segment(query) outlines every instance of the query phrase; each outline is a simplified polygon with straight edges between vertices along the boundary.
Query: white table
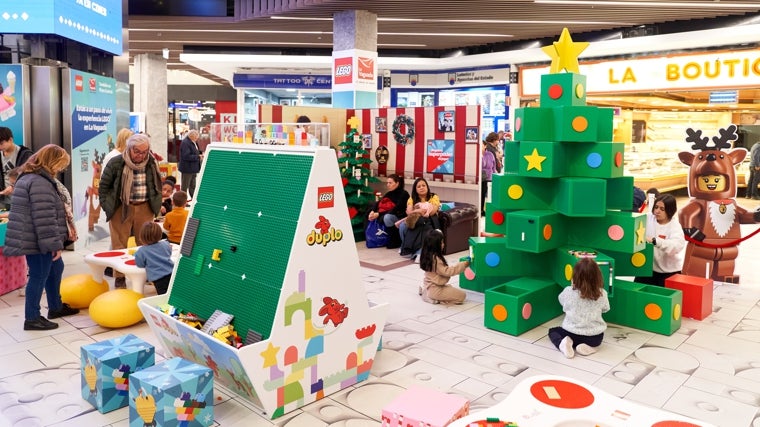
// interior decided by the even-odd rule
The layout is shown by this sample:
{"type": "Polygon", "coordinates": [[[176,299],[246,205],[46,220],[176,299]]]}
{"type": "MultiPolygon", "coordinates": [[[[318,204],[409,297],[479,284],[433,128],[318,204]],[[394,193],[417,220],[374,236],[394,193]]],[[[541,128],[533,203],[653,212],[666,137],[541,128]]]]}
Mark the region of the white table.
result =
{"type": "MultiPolygon", "coordinates": [[[[93,279],[97,282],[102,282],[105,269],[109,267],[124,274],[133,291],[144,294],[144,285],[147,279],[146,269],[136,266],[133,254],[139,247],[124,249],[120,249],[98,252],[86,255],[84,259],[91,269],[93,279]]],[[[172,248],[172,260],[176,262],[179,257],[179,245],[171,244],[172,248]]],[[[114,284],[109,284],[110,289],[114,290],[114,284]]]]}

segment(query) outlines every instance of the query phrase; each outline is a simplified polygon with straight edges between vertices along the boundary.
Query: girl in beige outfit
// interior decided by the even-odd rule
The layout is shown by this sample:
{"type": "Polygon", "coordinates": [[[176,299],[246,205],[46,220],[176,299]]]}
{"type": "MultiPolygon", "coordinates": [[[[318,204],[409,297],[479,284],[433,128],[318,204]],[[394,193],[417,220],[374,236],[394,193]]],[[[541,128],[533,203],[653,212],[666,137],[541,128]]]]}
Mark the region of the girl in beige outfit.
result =
{"type": "Polygon", "coordinates": [[[433,304],[445,303],[462,304],[466,296],[466,292],[447,283],[451,277],[464,271],[470,261],[462,261],[450,267],[443,256],[444,236],[440,230],[433,229],[425,236],[420,257],[420,268],[425,271],[423,285],[419,288],[419,293],[424,301],[433,304]]]}

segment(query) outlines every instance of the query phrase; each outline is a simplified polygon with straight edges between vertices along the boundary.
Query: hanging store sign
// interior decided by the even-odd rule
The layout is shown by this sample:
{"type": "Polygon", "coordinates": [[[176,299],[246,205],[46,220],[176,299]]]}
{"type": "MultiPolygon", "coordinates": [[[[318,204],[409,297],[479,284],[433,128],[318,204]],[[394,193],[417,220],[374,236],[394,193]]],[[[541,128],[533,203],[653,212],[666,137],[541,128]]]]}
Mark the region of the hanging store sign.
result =
{"type": "Polygon", "coordinates": [[[330,90],[332,86],[331,76],[327,75],[293,74],[255,74],[235,73],[233,76],[233,86],[237,89],[242,89],[246,88],[253,89],[286,89],[290,88],[297,89],[330,90]]]}
{"type": "MultiPolygon", "coordinates": [[[[748,51],[713,52],[695,55],[687,55],[667,56],[580,64],[579,72],[587,77],[587,93],[611,93],[640,92],[644,90],[677,90],[684,89],[693,90],[719,88],[757,87],[760,82],[760,50],[746,50],[748,51]]],[[[520,68],[521,96],[539,96],[541,75],[549,73],[549,66],[529,68],[520,68]]]]}

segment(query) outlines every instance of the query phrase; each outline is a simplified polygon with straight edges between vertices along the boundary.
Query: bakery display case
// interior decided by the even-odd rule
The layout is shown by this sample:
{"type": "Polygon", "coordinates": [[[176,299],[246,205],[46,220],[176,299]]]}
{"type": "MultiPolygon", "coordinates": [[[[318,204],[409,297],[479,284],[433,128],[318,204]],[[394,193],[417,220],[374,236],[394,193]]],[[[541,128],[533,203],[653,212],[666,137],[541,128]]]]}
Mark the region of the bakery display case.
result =
{"type": "Polygon", "coordinates": [[[687,186],[688,167],[679,161],[678,154],[685,149],[683,141],[669,143],[665,142],[654,144],[627,144],[624,159],[625,174],[634,177],[634,185],[644,190],[654,187],[661,191],[673,191],[687,186]]]}

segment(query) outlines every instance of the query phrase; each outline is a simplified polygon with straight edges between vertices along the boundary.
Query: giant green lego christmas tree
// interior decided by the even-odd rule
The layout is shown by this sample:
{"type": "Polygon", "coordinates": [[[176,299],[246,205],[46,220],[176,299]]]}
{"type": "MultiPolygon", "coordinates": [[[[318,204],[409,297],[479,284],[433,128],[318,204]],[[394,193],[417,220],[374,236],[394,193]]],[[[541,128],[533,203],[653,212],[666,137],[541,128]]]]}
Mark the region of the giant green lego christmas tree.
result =
{"type": "Polygon", "coordinates": [[[652,247],[645,242],[646,214],[631,213],[633,177],[623,176],[624,143],[612,142],[613,109],[586,105],[586,77],[578,73],[578,56],[589,43],[574,42],[565,28],[558,42],[542,49],[552,58],[550,73],[541,77],[540,107],[518,108],[515,114],[515,140],[505,143],[505,174],[493,176],[491,201],[486,208],[486,231],[503,237],[471,237],[472,265],[460,276],[460,287],[485,292],[485,327],[515,335],[523,333],[563,313],[556,297],[564,286],[570,285],[573,266],[579,257],[593,256],[600,265],[612,308],[604,317],[609,322],[669,335],[680,327],[682,295],[680,291],[619,280],[616,276],[652,275],[652,247]]]}

